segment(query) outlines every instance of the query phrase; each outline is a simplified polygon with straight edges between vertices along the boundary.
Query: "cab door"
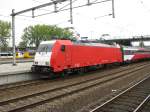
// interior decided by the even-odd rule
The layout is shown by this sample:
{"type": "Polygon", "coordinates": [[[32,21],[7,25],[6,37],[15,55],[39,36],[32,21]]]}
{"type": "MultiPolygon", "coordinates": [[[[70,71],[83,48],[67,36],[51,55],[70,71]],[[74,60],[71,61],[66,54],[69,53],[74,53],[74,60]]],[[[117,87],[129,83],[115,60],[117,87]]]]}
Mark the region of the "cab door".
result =
{"type": "Polygon", "coordinates": [[[66,46],[65,47],[65,63],[67,68],[70,68],[72,63],[71,52],[71,47],[72,46],[68,45],[66,46]]]}

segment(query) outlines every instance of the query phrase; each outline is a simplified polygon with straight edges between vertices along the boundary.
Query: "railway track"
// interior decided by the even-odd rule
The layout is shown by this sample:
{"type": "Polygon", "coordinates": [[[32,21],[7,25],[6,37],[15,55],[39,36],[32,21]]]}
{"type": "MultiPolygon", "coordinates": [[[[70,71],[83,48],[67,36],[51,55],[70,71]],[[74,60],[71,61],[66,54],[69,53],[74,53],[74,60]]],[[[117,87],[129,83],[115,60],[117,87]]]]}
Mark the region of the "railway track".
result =
{"type": "MultiPolygon", "coordinates": [[[[141,66],[148,64],[144,62],[145,63],[137,63],[132,65],[126,66],[127,65],[123,66],[119,67],[120,68],[109,69],[109,71],[107,70],[108,71],[102,70],[94,71],[89,73],[85,73],[87,74],[81,77],[80,75],[75,76],[77,75],[69,76],[71,77],[66,77],[62,79],[63,78],[59,78],[51,80],[37,80],[24,82],[11,84],[5,85],[1,85],[0,88],[0,92],[1,90],[0,96],[5,95],[3,94],[7,94],[7,95],[7,96],[11,96],[15,93],[15,96],[21,92],[14,93],[16,92],[15,91],[19,90],[20,91],[23,89],[27,91],[32,91],[32,89],[34,90],[36,86],[37,87],[40,88],[44,88],[46,85],[51,87],[51,83],[52,85],[56,85],[52,83],[59,82],[63,81],[63,84],[64,86],[66,81],[68,85],[68,83],[69,81],[74,83],[82,81],[82,79],[85,80],[100,78],[103,78],[108,75],[112,75],[118,73],[128,70],[141,66]],[[95,73],[100,72],[101,72],[100,75],[95,73]],[[70,80],[77,80],[76,82],[72,81],[70,80]],[[6,93],[10,93],[8,94],[6,93]]],[[[35,94],[36,93],[47,90],[46,88],[45,90],[37,91],[39,92],[34,91],[35,94]]],[[[27,94],[25,95],[31,95],[29,94],[31,93],[27,94]]],[[[60,84],[61,86],[63,85],[61,84],[60,84]]],[[[25,96],[24,93],[23,96],[25,96]]],[[[2,101],[4,100],[2,99],[1,99],[2,101]]],[[[58,83],[57,85],[59,85],[58,83]]]]}
{"type": "MultiPolygon", "coordinates": [[[[54,79],[52,80],[35,80],[31,81],[19,82],[11,84],[1,85],[0,88],[1,91],[8,89],[6,90],[10,89],[14,89],[17,88],[15,89],[21,88],[26,86],[30,86],[35,85],[44,84],[50,82],[50,83],[53,82],[61,80],[62,79],[54,79]]],[[[125,71],[131,68],[131,69],[134,68],[135,68],[142,65],[146,65],[147,63],[148,62],[144,62],[140,63],[136,63],[128,66],[125,65],[119,68],[110,69],[109,71],[110,73],[105,72],[107,73],[106,74],[110,75],[115,73],[119,73],[120,72],[125,71]]],[[[98,71],[89,72],[87,75],[91,75],[89,74],[100,72],[98,69],[98,71]]],[[[65,78],[67,77],[63,78],[66,79],[75,78],[73,76],[71,77],[70,77],[65,78]]],[[[104,69],[103,71],[100,71],[102,72],[106,71],[104,69]]],[[[81,77],[79,76],[74,76],[77,77],[81,77]]],[[[101,76],[103,76],[102,74],[101,76]]]]}
{"type": "Polygon", "coordinates": [[[149,65],[150,64],[146,64],[144,65],[136,66],[136,68],[132,68],[127,70],[129,71],[117,72],[119,73],[114,73],[114,75],[107,75],[102,77],[98,77],[86,80],[82,81],[84,80],[78,82],[67,85],[65,85],[51,89],[37,93],[33,93],[33,94],[16,98],[12,99],[9,99],[5,101],[0,101],[0,111],[2,112],[6,112],[23,111],[29,108],[32,108],[43,104],[48,102],[52,102],[52,101],[60,99],[60,98],[68,96],[78,92],[83,91],[90,88],[107,83],[107,82],[119,79],[120,78],[135,74],[136,73],[142,69],[149,65]]]}
{"type": "Polygon", "coordinates": [[[150,112],[150,93],[143,101],[134,111],[135,112],[150,112]]]}
{"type": "Polygon", "coordinates": [[[5,91],[7,89],[12,89],[20,87],[22,87],[35,84],[42,83],[46,81],[38,80],[33,80],[31,81],[26,81],[14,83],[2,85],[0,85],[0,91],[4,91],[3,90],[5,91]]]}
{"type": "Polygon", "coordinates": [[[16,99],[16,98],[30,95],[34,93],[35,94],[41,92],[48,91],[50,89],[56,88],[80,82],[91,79],[102,78],[108,75],[112,75],[118,73],[131,69],[135,68],[139,66],[147,64],[147,63],[144,62],[144,63],[135,64],[127,66],[122,66],[118,68],[114,68],[110,70],[110,69],[106,71],[104,70],[99,70],[95,72],[90,73],[86,73],[86,75],[81,75],[83,76],[77,75],[64,78],[59,78],[51,80],[45,80],[33,81],[18,83],[10,85],[8,85],[0,86],[0,101],[4,101],[12,99],[16,99]],[[24,92],[21,90],[27,91],[29,92],[24,92]]]}
{"type": "Polygon", "coordinates": [[[122,92],[116,96],[99,106],[98,106],[92,110],[88,111],[91,112],[150,112],[150,94],[149,96],[150,92],[150,76],[142,80],[136,84],[122,92]]]}

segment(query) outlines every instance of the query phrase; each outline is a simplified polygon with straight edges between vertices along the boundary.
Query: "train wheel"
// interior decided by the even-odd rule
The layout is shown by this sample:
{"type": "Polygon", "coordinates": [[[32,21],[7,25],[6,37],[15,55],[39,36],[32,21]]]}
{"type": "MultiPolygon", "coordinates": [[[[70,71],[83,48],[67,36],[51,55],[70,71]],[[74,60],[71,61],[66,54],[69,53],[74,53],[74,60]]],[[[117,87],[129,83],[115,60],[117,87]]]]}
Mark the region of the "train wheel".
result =
{"type": "Polygon", "coordinates": [[[70,75],[69,74],[69,73],[64,71],[60,73],[62,75],[60,76],[64,78],[70,75]]]}
{"type": "Polygon", "coordinates": [[[81,75],[85,73],[85,69],[83,68],[79,68],[78,70],[78,74],[80,74],[81,75]]]}

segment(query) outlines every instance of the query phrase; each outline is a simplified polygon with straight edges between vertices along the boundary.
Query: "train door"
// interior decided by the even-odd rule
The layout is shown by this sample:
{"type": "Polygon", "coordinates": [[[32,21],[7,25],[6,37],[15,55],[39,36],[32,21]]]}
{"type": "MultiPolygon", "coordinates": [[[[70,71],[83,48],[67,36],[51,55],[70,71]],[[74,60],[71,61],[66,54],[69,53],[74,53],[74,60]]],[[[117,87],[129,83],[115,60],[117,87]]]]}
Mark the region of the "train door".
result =
{"type": "Polygon", "coordinates": [[[70,68],[71,66],[71,61],[72,63],[71,56],[71,46],[67,45],[69,46],[66,46],[66,50],[65,57],[66,58],[65,61],[67,68],[70,68]]]}
{"type": "Polygon", "coordinates": [[[70,68],[71,66],[71,46],[66,45],[62,45],[61,47],[61,51],[64,52],[64,56],[65,56],[64,62],[65,68],[70,68]]]}

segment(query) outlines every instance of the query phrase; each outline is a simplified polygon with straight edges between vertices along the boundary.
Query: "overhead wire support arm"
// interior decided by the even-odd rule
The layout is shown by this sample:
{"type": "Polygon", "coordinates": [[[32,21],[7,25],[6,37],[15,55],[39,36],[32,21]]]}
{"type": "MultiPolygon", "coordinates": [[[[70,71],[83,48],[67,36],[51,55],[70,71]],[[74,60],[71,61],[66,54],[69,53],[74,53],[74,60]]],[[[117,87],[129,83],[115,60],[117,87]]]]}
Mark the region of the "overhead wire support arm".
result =
{"type": "Polygon", "coordinates": [[[48,6],[53,5],[53,4],[67,1],[68,0],[58,0],[56,1],[47,3],[37,6],[24,10],[14,13],[11,14],[11,16],[14,16],[27,12],[38,9],[48,6]]]}
{"type": "Polygon", "coordinates": [[[87,5],[91,5],[90,0],[87,0],[87,5]]]}

